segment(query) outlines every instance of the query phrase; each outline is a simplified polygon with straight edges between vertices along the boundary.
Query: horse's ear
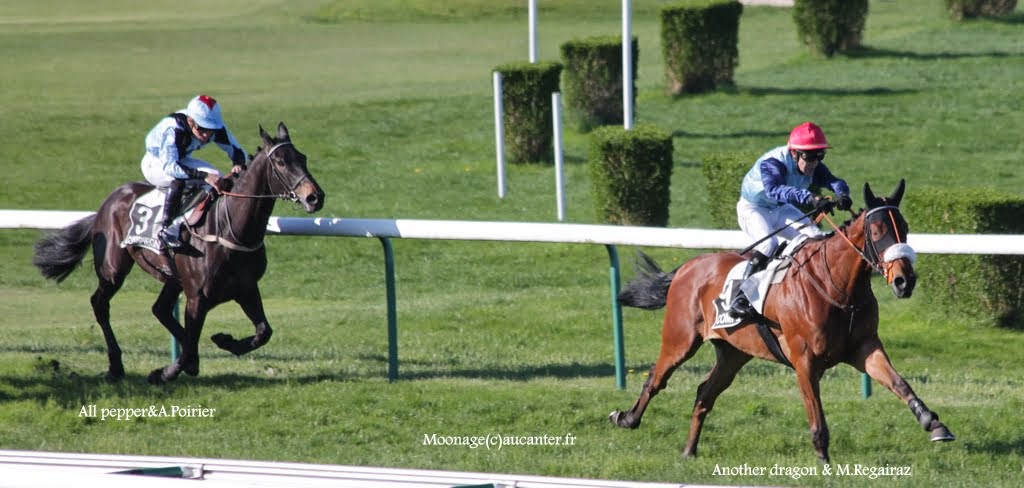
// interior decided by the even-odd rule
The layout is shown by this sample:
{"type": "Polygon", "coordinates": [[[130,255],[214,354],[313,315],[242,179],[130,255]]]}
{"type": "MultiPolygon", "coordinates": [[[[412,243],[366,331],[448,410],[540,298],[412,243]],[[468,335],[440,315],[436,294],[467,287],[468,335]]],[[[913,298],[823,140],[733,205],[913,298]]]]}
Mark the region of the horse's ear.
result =
{"type": "Polygon", "coordinates": [[[875,208],[878,204],[877,199],[871,189],[869,183],[865,182],[864,187],[864,197],[865,205],[869,208],[875,208]]]}
{"type": "Polygon", "coordinates": [[[904,194],[905,186],[905,180],[901,179],[897,186],[897,187],[889,198],[890,203],[895,206],[899,206],[904,194]]]}
{"type": "Polygon", "coordinates": [[[269,146],[273,145],[273,141],[271,139],[269,135],[264,129],[260,123],[259,128],[259,134],[261,138],[267,146],[269,146]]]}
{"type": "Polygon", "coordinates": [[[278,129],[278,140],[290,140],[290,138],[287,127],[285,125],[283,122],[279,122],[278,129]]]}

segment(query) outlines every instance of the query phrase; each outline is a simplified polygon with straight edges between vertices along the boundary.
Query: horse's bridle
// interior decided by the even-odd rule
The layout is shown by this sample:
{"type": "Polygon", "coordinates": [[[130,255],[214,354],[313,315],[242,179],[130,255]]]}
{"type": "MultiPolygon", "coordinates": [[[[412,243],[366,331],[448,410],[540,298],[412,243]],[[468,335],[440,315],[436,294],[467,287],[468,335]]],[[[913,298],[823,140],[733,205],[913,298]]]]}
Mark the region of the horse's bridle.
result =
{"type": "MultiPolygon", "coordinates": [[[[245,194],[226,191],[220,191],[219,193],[226,196],[240,198],[275,198],[294,202],[298,202],[299,198],[294,190],[305,180],[309,178],[308,173],[304,174],[299,178],[289,187],[283,176],[273,163],[271,157],[274,152],[281,147],[286,146],[294,146],[290,141],[285,141],[277,144],[264,151],[264,155],[271,167],[273,174],[280,183],[287,188],[287,192],[266,194],[245,194]]],[[[268,188],[272,188],[274,183],[270,179],[272,174],[268,172],[268,188]]]]}
{"type": "Polygon", "coordinates": [[[891,205],[884,205],[867,211],[864,217],[865,221],[864,225],[865,241],[864,249],[858,248],[826,214],[822,214],[825,218],[846,241],[861,257],[867,263],[884,277],[888,283],[892,283],[893,277],[891,273],[892,264],[898,259],[907,258],[912,264],[917,261],[915,251],[905,242],[906,235],[901,237],[896,215],[899,211],[898,207],[891,205]],[[869,225],[872,221],[884,219],[887,215],[892,231],[877,241],[870,238],[869,225]],[[883,251],[879,253],[879,246],[883,251]]]}

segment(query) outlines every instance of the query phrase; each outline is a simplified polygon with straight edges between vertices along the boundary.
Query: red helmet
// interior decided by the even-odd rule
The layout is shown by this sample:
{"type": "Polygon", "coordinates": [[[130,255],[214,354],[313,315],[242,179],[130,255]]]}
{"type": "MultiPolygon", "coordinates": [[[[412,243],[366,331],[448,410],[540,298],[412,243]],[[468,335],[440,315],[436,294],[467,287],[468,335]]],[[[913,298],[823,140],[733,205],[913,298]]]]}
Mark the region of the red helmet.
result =
{"type": "Polygon", "coordinates": [[[828,144],[824,134],[820,127],[811,122],[806,122],[792,129],[788,143],[789,149],[804,150],[813,150],[831,148],[828,144]]]}

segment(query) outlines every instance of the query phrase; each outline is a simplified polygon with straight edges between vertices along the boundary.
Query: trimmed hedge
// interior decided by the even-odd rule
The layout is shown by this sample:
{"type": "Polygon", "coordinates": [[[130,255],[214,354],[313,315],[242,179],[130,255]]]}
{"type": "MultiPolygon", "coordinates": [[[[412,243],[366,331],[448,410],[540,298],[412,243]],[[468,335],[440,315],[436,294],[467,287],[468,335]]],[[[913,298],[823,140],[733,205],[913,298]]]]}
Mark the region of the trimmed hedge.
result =
{"type": "MultiPolygon", "coordinates": [[[[1020,329],[1024,328],[1024,256],[992,255],[929,255],[921,255],[915,269],[920,277],[915,296],[919,296],[935,310],[947,314],[959,314],[988,325],[1020,329]]],[[[903,212],[911,226],[910,232],[944,234],[1024,234],[1024,201],[1019,197],[983,189],[935,188],[908,192],[904,199],[903,212]]]]}
{"type": "Polygon", "coordinates": [[[809,46],[814,53],[831,57],[837,52],[845,52],[860,46],[868,10],[868,0],[794,0],[793,15],[799,40],[809,46]]]}
{"type": "MultiPolygon", "coordinates": [[[[623,61],[621,36],[603,36],[568,41],[561,46],[562,60],[565,66],[563,73],[563,80],[565,99],[570,116],[579,130],[588,131],[603,125],[618,125],[623,123],[623,61]]],[[[632,40],[632,57],[633,105],[635,108],[636,92],[635,84],[638,68],[638,39],[634,36],[632,40]]]]}
{"type": "Polygon", "coordinates": [[[988,17],[998,17],[1011,14],[1017,6],[1017,0],[946,0],[946,7],[953,19],[960,20],[967,18],[988,17]]]}
{"type": "Polygon", "coordinates": [[[504,114],[504,131],[505,145],[509,161],[513,163],[541,162],[553,163],[553,144],[552,94],[558,92],[562,65],[556,62],[544,62],[536,63],[522,62],[499,65],[494,69],[502,75],[502,99],[504,114]]]}
{"type": "Polygon", "coordinates": [[[616,224],[665,227],[669,223],[670,183],[673,166],[672,156],[673,148],[672,136],[653,126],[639,125],[630,130],[614,126],[601,127],[591,132],[591,145],[589,169],[592,182],[592,192],[599,221],[616,224]]]}
{"type": "Polygon", "coordinates": [[[738,229],[736,205],[740,197],[740,189],[743,178],[753,165],[756,159],[749,153],[720,153],[706,157],[702,164],[701,169],[706,181],[709,205],[709,211],[714,227],[722,229],[738,229]]]}
{"type": "Polygon", "coordinates": [[[739,1],[707,0],[691,0],[680,5],[664,7],[661,11],[661,33],[669,95],[673,96],[710,91],[721,85],[732,85],[735,68],[738,63],[738,42],[739,20],[744,6],[739,1]]]}

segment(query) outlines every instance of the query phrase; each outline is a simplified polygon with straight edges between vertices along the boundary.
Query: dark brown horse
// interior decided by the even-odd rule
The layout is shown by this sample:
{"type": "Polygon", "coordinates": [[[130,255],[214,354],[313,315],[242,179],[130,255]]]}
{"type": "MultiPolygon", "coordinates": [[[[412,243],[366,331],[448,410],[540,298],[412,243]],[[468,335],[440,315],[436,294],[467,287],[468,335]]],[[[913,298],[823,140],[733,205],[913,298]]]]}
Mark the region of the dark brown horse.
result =
{"type": "MultiPolygon", "coordinates": [[[[902,179],[891,197],[877,199],[866,183],[863,191],[867,208],[831,235],[807,242],[796,254],[783,282],[773,285],[767,296],[763,313],[786,358],[793,366],[809,422],[812,442],[820,462],[829,463],[829,436],[818,387],[825,370],[844,362],[869,375],[905,401],[922,427],[929,432],[933,441],[953,441],[954,436],[924,404],[890,363],[878,334],[878,305],[869,281],[873,270],[881,271],[897,298],[909,298],[916,282],[913,251],[906,245],[907,225],[898,207],[905,190],[902,179]]],[[[716,349],[716,363],[703,383],[698,386],[688,439],[682,453],[684,457],[695,456],[704,421],[719,395],[728,387],[742,367],[753,357],[777,361],[751,322],[725,329],[712,329],[717,308],[712,303],[722,290],[728,271],[744,258],[733,251],[698,256],[666,275],[647,257],[646,269],[621,292],[619,299],[625,305],[648,309],[666,307],[660,355],[649,374],[638,400],[628,412],[613,411],[608,418],[619,427],[637,428],[651,399],[664,388],[673,371],[696,353],[704,341],[710,340],[716,349]]]]}
{"type": "Polygon", "coordinates": [[[278,198],[300,203],[309,214],[321,210],[325,194],[307,170],[307,157],[295,147],[284,124],[280,122],[276,139],[259,127],[263,145],[245,170],[233,180],[232,192],[215,201],[201,224],[182,232],[188,251],[174,253],[172,257],[139,247],[120,247],[131,224],[129,213],[132,201],[154,188],[146,183],[131,183],[120,186],[107,197],[96,214],[80,220],[37,243],[33,261],[44,277],[61,282],[80,264],[89,248],[93,251],[95,272],[100,282],[90,301],[107,345],[109,366],[106,376],[111,381],[121,380],[125,374],[120,348],[110,325],[110,302],[135,264],[164,284],[151,312],[182,346],[181,354],[174,363],[151,372],[148,380],[156,385],[176,379],[182,371],[193,376],[199,373],[198,345],[205,319],[212,308],[230,300],[236,301],[255,326],[255,335],[240,340],[222,332],[211,337],[217,346],[239,356],[262,346],[270,339],[272,331],[265,315],[258,283],[267,268],[267,256],[263,243],[269,219],[278,198]],[[183,327],[172,315],[181,292],[187,296],[183,327]]]}

